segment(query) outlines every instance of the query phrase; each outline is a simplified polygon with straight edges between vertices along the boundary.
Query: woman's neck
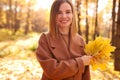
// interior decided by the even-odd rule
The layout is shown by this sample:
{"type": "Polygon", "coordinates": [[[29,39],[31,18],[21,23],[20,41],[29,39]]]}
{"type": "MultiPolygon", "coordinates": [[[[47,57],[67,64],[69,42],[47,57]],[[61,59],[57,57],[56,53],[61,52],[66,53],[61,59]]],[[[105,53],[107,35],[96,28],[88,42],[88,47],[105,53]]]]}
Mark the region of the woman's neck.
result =
{"type": "Polygon", "coordinates": [[[60,33],[63,34],[68,34],[69,32],[69,28],[59,28],[60,33]]]}

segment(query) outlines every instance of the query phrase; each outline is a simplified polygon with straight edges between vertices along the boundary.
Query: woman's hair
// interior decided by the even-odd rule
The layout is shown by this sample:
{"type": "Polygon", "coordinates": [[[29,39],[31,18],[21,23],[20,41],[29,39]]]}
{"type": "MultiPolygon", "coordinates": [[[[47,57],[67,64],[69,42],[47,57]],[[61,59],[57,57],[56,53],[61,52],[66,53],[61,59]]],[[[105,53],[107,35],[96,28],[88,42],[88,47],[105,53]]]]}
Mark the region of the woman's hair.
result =
{"type": "Polygon", "coordinates": [[[73,15],[72,23],[71,24],[70,33],[71,37],[75,35],[77,33],[77,29],[76,20],[74,8],[71,2],[72,1],[66,0],[55,0],[52,5],[51,7],[50,16],[50,22],[48,23],[50,23],[49,27],[49,31],[52,36],[52,37],[56,37],[58,33],[57,34],[58,29],[57,31],[58,28],[56,26],[56,16],[59,10],[59,6],[60,7],[62,3],[67,2],[71,7],[73,15]]]}

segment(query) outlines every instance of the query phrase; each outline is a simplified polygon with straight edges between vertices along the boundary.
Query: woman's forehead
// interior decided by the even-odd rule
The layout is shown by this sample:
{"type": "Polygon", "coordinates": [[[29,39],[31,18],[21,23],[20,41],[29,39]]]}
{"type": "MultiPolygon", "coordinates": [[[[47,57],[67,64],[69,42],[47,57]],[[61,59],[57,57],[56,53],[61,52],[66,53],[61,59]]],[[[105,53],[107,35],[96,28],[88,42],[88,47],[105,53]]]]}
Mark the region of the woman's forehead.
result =
{"type": "Polygon", "coordinates": [[[71,10],[71,5],[69,3],[65,2],[61,4],[59,8],[59,11],[66,10],[71,10]]]}

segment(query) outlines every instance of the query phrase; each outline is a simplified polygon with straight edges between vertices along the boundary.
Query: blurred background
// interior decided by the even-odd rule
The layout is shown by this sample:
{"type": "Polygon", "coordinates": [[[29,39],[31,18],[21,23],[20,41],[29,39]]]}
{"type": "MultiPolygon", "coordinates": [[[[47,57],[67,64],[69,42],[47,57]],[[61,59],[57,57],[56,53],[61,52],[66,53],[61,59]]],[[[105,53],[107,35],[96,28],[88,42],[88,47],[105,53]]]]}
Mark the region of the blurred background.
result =
{"type": "MultiPolygon", "coordinates": [[[[41,77],[42,70],[39,64],[36,59],[35,54],[35,52],[41,32],[45,32],[48,31],[49,23],[49,18],[50,8],[54,0],[0,0],[0,62],[0,80],[39,80],[41,77]]],[[[76,17],[78,24],[78,33],[84,37],[87,44],[90,40],[94,40],[97,36],[102,36],[111,39],[111,44],[115,46],[116,46],[116,50],[112,54],[111,59],[112,59],[108,66],[107,70],[103,71],[99,70],[99,69],[95,71],[91,70],[91,76],[92,80],[120,80],[120,30],[120,0],[71,0],[74,5],[76,12],[77,17],[76,17]]]]}

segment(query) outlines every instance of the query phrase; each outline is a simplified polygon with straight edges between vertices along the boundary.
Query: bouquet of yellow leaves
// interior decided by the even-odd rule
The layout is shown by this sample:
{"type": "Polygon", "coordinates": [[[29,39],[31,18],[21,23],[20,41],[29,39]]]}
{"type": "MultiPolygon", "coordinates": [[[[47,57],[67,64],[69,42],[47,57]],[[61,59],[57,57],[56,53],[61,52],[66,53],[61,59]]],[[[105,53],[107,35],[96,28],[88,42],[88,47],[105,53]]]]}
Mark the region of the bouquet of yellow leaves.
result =
{"type": "Polygon", "coordinates": [[[110,41],[110,39],[105,38],[101,37],[97,37],[94,41],[87,42],[89,43],[85,45],[85,49],[84,50],[87,55],[89,55],[93,56],[92,60],[91,61],[92,69],[95,70],[99,68],[102,70],[105,70],[108,62],[109,62],[111,54],[111,51],[112,53],[115,49],[115,47],[113,46],[111,46],[110,41]]]}

